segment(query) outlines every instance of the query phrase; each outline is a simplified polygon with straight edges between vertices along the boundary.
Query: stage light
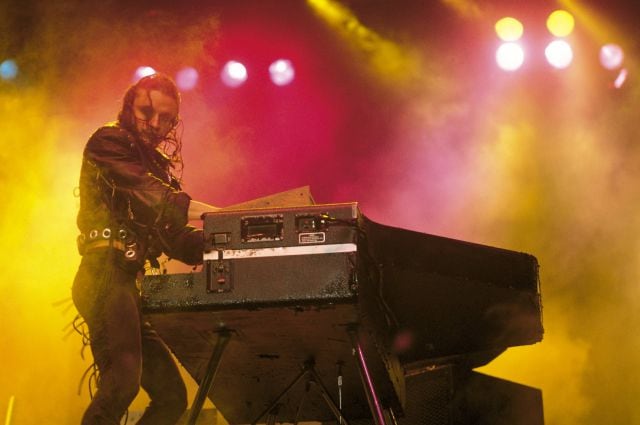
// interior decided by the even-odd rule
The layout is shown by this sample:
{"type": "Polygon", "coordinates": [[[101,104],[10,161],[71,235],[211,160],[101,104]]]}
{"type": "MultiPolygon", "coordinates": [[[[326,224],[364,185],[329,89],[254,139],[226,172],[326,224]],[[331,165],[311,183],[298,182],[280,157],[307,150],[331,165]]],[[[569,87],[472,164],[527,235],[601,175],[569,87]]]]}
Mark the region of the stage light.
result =
{"type": "Polygon", "coordinates": [[[11,59],[8,59],[3,61],[0,65],[0,77],[4,80],[10,80],[15,79],[17,75],[19,70],[17,65],[15,61],[11,59]]]}
{"type": "Polygon", "coordinates": [[[290,60],[282,59],[278,59],[272,63],[269,67],[270,77],[273,83],[279,86],[283,86],[288,84],[292,82],[295,76],[295,71],[292,64],[290,60]]]}
{"type": "Polygon", "coordinates": [[[506,71],[514,71],[520,68],[524,62],[525,56],[523,48],[519,44],[512,42],[504,43],[497,49],[496,56],[496,62],[500,68],[506,71]]]}
{"type": "Polygon", "coordinates": [[[154,68],[147,66],[141,66],[136,69],[136,70],[134,74],[134,81],[136,81],[147,76],[152,75],[156,73],[156,71],[154,68]]]}
{"type": "Polygon", "coordinates": [[[183,91],[188,91],[193,89],[196,85],[198,81],[199,77],[198,71],[191,67],[185,67],[179,71],[176,75],[176,83],[179,89],[183,91]]]}
{"type": "Polygon", "coordinates": [[[242,63],[233,60],[227,62],[223,68],[221,72],[221,78],[224,84],[230,87],[237,87],[243,84],[247,80],[248,76],[247,69],[242,63]]]}
{"type": "Polygon", "coordinates": [[[549,64],[556,68],[561,69],[567,68],[571,63],[573,59],[573,52],[571,46],[566,41],[562,40],[555,40],[548,44],[545,50],[545,55],[549,64]]]}
{"type": "Polygon", "coordinates": [[[505,17],[496,22],[495,27],[496,33],[501,40],[507,42],[512,42],[517,41],[521,38],[523,34],[524,28],[521,22],[515,18],[509,17],[505,17]]]}
{"type": "Polygon", "coordinates": [[[599,57],[601,65],[606,69],[613,70],[621,67],[624,59],[624,53],[623,49],[619,46],[615,44],[605,44],[600,50],[599,57]]]}
{"type": "Polygon", "coordinates": [[[614,82],[614,87],[619,90],[626,81],[628,73],[627,69],[623,68],[624,69],[621,69],[615,81],[614,82]]]}
{"type": "Polygon", "coordinates": [[[573,16],[569,12],[562,10],[556,10],[550,14],[547,20],[547,27],[550,33],[557,37],[565,37],[571,34],[573,30],[575,25],[575,21],[573,16]]]}

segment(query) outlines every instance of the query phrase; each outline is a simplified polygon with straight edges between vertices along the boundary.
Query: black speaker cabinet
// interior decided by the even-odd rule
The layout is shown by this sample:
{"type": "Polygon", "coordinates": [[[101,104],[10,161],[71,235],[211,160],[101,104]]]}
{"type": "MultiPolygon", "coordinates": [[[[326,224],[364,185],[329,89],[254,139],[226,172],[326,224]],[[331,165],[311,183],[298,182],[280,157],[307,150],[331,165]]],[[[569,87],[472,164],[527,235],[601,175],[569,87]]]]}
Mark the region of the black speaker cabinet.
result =
{"type": "MultiPolygon", "coordinates": [[[[544,425],[543,405],[541,391],[535,388],[448,365],[415,374],[411,374],[406,377],[406,403],[403,416],[397,418],[398,425],[544,425]]],[[[374,425],[370,419],[353,420],[352,425],[374,425]]],[[[323,422],[323,425],[337,425],[335,421],[323,422]]]]}

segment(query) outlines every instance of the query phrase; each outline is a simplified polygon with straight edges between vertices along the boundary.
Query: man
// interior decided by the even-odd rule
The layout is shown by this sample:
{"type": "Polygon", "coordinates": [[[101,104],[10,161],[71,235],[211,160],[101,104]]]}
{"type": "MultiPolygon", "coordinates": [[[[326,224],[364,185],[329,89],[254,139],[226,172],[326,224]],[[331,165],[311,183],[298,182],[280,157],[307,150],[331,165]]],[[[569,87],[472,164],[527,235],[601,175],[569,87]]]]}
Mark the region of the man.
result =
{"type": "Polygon", "coordinates": [[[185,385],[167,348],[141,314],[140,294],[135,282],[143,273],[146,259],[157,264],[157,257],[162,253],[189,264],[201,263],[203,244],[202,231],[186,224],[189,219],[199,219],[204,212],[216,210],[213,206],[194,201],[180,188],[180,183],[173,172],[180,163],[180,141],[176,136],[180,98],[173,80],[163,75],[155,74],[141,79],[126,92],[117,122],[100,128],[91,136],[84,150],[80,179],[80,208],[77,221],[81,234],[78,239],[78,248],[83,257],[73,285],[73,301],[88,327],[90,345],[99,373],[97,390],[82,419],[82,424],[118,424],[141,387],[149,394],[151,401],[138,424],[175,424],[187,407],[185,385]]]}

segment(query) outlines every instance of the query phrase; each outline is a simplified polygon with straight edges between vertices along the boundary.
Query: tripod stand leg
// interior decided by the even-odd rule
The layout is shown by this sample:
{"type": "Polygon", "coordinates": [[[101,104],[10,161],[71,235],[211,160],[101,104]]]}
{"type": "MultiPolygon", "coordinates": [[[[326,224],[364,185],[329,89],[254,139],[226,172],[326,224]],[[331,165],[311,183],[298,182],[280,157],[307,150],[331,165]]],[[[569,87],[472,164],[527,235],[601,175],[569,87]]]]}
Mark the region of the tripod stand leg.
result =
{"type": "Polygon", "coordinates": [[[392,425],[399,425],[395,416],[395,411],[394,413],[393,409],[389,408],[390,409],[385,410],[386,416],[391,424],[392,425]]]}
{"type": "Polygon", "coordinates": [[[311,384],[312,383],[308,380],[305,385],[305,390],[304,394],[303,394],[297,409],[296,414],[294,418],[293,425],[298,425],[299,421],[300,414],[301,414],[305,399],[309,393],[311,384]]]}
{"type": "Polygon", "coordinates": [[[307,372],[312,376],[314,380],[318,385],[322,396],[325,401],[331,410],[339,424],[349,425],[347,420],[345,419],[340,410],[329,394],[320,377],[315,370],[312,364],[307,372]]]}
{"type": "Polygon", "coordinates": [[[294,379],[289,386],[282,391],[274,401],[274,402],[265,409],[252,423],[252,425],[256,425],[260,419],[272,410],[279,402],[302,377],[308,372],[304,368],[294,379]]]}
{"type": "Polygon", "coordinates": [[[210,390],[222,357],[225,348],[230,339],[231,335],[228,329],[224,328],[219,331],[219,335],[213,352],[209,360],[205,374],[200,384],[195,398],[193,403],[187,425],[195,425],[198,416],[204,403],[206,397],[210,390]]]}
{"type": "Polygon", "coordinates": [[[337,420],[344,425],[348,425],[348,423],[333,400],[331,398],[326,388],[322,382],[314,367],[314,359],[310,359],[305,362],[301,371],[294,379],[289,386],[282,391],[271,405],[260,414],[252,423],[252,425],[256,425],[260,419],[268,413],[272,412],[279,402],[291,389],[300,379],[306,375],[308,378],[305,395],[303,397],[296,413],[295,423],[298,423],[298,418],[305,398],[310,388],[310,383],[313,382],[317,383],[320,389],[322,396],[337,420]]]}
{"type": "Polygon", "coordinates": [[[275,425],[276,423],[278,406],[274,406],[274,407],[269,413],[267,416],[266,421],[266,425],[275,425]]]}
{"type": "Polygon", "coordinates": [[[357,328],[351,325],[348,329],[348,333],[350,337],[353,350],[357,358],[357,362],[360,376],[364,387],[368,402],[375,425],[387,425],[381,404],[375,390],[364,356],[357,334],[357,328]]]}

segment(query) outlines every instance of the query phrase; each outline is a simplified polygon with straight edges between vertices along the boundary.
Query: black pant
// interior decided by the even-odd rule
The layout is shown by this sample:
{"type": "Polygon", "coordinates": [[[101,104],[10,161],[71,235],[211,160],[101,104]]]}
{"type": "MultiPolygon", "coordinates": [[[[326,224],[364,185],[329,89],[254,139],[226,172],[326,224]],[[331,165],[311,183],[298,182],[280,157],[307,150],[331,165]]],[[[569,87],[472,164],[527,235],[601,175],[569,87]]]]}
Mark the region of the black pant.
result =
{"type": "Polygon", "coordinates": [[[168,349],[141,314],[140,295],[136,285],[136,270],[124,260],[121,252],[104,248],[84,254],[73,284],[73,301],[89,328],[91,349],[99,372],[98,389],[82,419],[82,425],[118,424],[141,387],[148,393],[151,401],[138,424],[151,425],[174,425],[186,409],[187,401],[185,385],[168,349]]]}

